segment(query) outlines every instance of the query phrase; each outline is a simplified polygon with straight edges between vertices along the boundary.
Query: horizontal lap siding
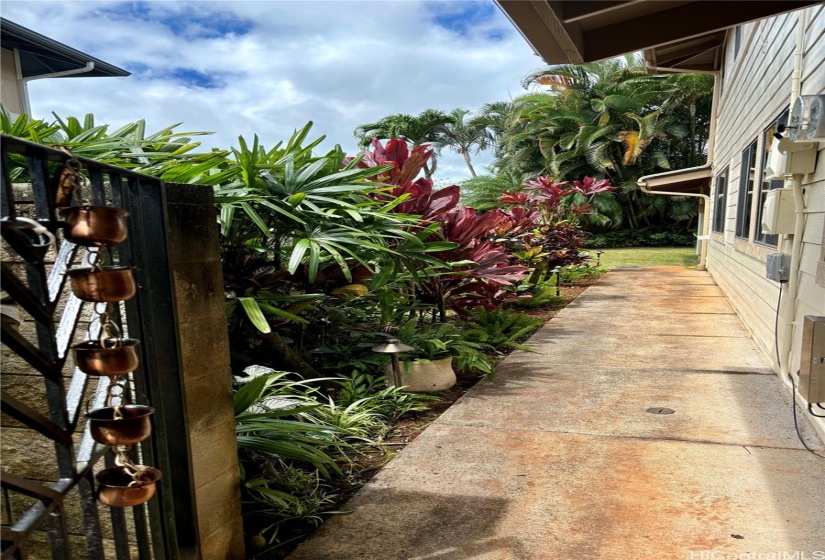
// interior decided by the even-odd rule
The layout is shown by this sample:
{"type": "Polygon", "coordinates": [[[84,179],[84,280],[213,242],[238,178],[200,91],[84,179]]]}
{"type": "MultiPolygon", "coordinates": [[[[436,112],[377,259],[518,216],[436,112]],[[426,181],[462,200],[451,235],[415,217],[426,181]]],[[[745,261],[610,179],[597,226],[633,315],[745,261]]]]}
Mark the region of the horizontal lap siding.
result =
{"type": "MultiPolygon", "coordinates": [[[[778,284],[765,279],[765,254],[779,250],[737,240],[734,235],[737,209],[742,151],[757,138],[760,158],[764,149],[762,142],[763,131],[789,104],[794,51],[796,46],[798,11],[743,26],[741,50],[734,62],[732,40],[726,47],[726,66],[718,112],[714,174],[720,173],[725,167],[729,167],[724,242],[711,241],[708,256],[708,268],[767,355],[774,355],[774,329],[778,284]]],[[[825,143],[820,143],[817,172],[804,178],[806,207],[808,212],[802,250],[799,297],[795,321],[800,325],[804,314],[825,315],[825,289],[815,282],[818,261],[822,258],[822,231],[825,225],[825,143]]],[[[821,94],[825,88],[825,12],[822,5],[806,10],[806,51],[803,59],[802,94],[821,94]]],[[[796,329],[793,346],[798,352],[801,329],[796,329]]],[[[790,252],[790,244],[780,241],[780,248],[790,252]]]]}

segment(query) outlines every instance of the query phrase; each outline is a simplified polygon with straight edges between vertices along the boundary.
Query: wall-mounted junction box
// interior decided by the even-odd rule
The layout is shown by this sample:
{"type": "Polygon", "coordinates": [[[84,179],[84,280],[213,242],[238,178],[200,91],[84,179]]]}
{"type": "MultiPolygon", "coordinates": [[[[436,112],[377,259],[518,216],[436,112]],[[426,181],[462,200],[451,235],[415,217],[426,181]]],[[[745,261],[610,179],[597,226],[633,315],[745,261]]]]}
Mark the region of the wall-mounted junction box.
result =
{"type": "Polygon", "coordinates": [[[782,179],[789,175],[814,173],[816,165],[816,142],[795,142],[787,138],[773,138],[765,170],[765,176],[767,180],[782,179]]]}
{"type": "Polygon", "coordinates": [[[772,253],[767,255],[766,268],[766,278],[776,282],[788,282],[790,277],[790,271],[791,255],[786,253],[772,253]]]}
{"type": "Polygon", "coordinates": [[[787,189],[783,188],[768,191],[763,207],[762,214],[762,232],[770,234],[788,234],[793,233],[796,219],[794,202],[793,197],[793,189],[787,189]]]}
{"type": "Polygon", "coordinates": [[[798,389],[801,396],[809,403],[820,403],[825,402],[825,316],[808,316],[804,317],[802,336],[800,375],[798,389]]]}

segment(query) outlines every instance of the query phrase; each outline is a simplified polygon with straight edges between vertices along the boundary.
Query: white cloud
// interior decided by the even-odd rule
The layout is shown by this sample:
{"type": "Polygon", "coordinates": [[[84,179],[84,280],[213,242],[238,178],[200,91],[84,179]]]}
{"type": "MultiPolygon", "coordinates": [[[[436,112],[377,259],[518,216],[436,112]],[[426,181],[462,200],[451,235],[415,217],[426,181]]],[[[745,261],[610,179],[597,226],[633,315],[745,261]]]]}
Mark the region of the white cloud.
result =
{"type": "MultiPolygon", "coordinates": [[[[270,146],[311,120],[316,135],[327,135],[326,149],[339,142],[348,152],[356,151],[352,130],[358,125],[395,113],[417,113],[429,107],[449,111],[457,107],[475,110],[484,104],[520,94],[519,79],[542,63],[492,2],[357,1],[157,2],[24,1],[4,0],[0,13],[8,19],[133,72],[130,78],[83,78],[34,81],[28,85],[35,116],[95,114],[98,121],[117,125],[145,117],[150,131],[183,120],[182,130],[208,130],[217,133],[203,141],[206,146],[225,147],[235,144],[237,136],[257,134],[270,146]]],[[[469,175],[460,157],[445,150],[439,163],[438,184],[462,180],[469,175]]],[[[475,157],[478,169],[490,163],[490,154],[475,157]]]]}

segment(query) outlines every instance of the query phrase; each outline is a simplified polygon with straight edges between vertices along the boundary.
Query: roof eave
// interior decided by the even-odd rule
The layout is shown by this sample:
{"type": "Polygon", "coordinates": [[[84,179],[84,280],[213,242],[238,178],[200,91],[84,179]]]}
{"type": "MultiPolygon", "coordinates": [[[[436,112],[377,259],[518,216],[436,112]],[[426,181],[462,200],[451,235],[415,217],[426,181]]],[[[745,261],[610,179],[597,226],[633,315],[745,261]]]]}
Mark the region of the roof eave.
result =
{"type": "MultiPolygon", "coordinates": [[[[46,50],[77,64],[77,68],[82,68],[90,62],[94,63],[95,72],[85,76],[106,77],[120,77],[131,76],[130,72],[35,32],[8,20],[0,17],[0,39],[13,37],[22,42],[28,44],[33,48],[46,50]]],[[[29,74],[23,78],[31,78],[49,74],[49,72],[29,74]]],[[[14,48],[23,52],[29,52],[20,46],[14,48]]],[[[43,56],[38,53],[32,51],[31,56],[43,56]]],[[[77,76],[84,76],[84,74],[77,74],[77,76]]],[[[4,44],[3,48],[7,48],[4,44]]]]}

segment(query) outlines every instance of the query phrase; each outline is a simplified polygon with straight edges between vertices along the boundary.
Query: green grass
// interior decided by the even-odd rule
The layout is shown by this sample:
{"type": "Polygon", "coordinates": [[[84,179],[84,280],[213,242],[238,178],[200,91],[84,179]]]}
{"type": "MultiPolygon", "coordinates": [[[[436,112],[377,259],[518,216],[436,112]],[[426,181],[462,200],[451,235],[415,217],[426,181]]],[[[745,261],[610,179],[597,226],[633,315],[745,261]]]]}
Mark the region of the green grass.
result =
{"type": "Polygon", "coordinates": [[[692,267],[698,265],[698,256],[694,248],[688,247],[663,247],[649,248],[618,248],[602,249],[601,264],[609,268],[620,266],[679,266],[692,267]]]}

